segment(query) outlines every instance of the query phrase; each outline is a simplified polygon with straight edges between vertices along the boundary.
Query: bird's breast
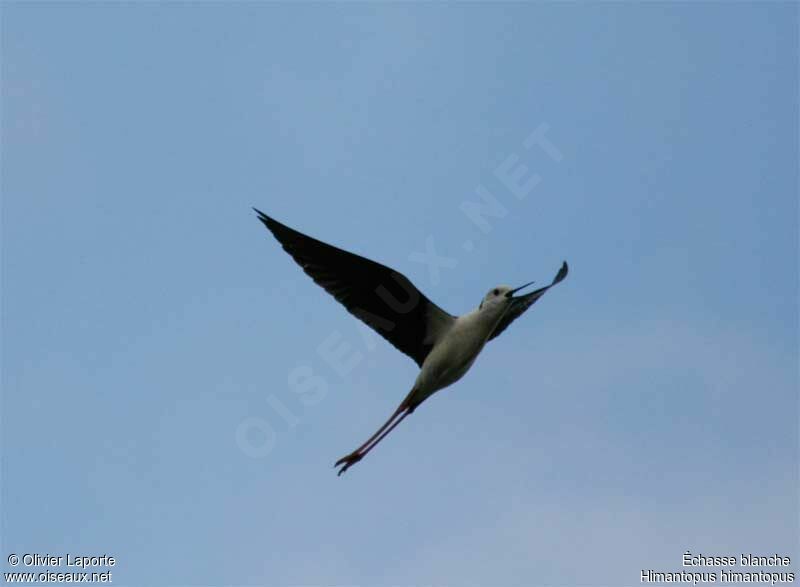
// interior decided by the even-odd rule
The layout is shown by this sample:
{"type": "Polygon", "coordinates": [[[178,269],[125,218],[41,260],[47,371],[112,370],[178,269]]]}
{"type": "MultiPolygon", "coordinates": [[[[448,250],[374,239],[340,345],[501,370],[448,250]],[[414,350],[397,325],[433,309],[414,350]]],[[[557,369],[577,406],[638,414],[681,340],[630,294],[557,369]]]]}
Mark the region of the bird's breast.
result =
{"type": "Polygon", "coordinates": [[[434,347],[424,362],[417,381],[418,386],[430,393],[443,388],[459,380],[470,368],[493,330],[495,323],[486,319],[478,313],[472,313],[458,318],[450,329],[434,347]]]}

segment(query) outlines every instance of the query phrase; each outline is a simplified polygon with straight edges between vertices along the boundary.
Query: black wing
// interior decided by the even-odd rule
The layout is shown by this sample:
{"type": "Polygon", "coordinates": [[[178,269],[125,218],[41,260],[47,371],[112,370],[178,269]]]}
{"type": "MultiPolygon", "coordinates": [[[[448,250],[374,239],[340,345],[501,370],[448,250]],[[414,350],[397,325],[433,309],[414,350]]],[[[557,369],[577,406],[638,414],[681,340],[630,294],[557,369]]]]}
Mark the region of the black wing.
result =
{"type": "Polygon", "coordinates": [[[491,340],[503,332],[515,319],[521,315],[543,295],[550,288],[564,279],[568,273],[568,264],[564,262],[551,284],[525,295],[512,298],[512,304],[496,327],[489,339],[491,340]]]}
{"type": "Polygon", "coordinates": [[[254,208],[259,218],[284,248],[313,280],[344,305],[347,310],[370,326],[399,350],[408,355],[420,366],[437,339],[449,326],[455,318],[427,299],[404,275],[378,263],[327,244],[287,227],[254,208]]]}

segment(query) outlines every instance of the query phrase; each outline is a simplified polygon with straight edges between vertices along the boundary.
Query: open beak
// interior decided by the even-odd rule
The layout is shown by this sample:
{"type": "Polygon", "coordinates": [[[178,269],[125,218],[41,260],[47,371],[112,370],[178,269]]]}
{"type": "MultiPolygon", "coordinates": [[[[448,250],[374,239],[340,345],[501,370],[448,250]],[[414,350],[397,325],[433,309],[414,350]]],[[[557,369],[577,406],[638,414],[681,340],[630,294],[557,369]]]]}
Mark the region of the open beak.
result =
{"type": "Polygon", "coordinates": [[[505,294],[506,297],[511,298],[513,294],[522,289],[536,282],[532,281],[510,291],[505,294]]]}

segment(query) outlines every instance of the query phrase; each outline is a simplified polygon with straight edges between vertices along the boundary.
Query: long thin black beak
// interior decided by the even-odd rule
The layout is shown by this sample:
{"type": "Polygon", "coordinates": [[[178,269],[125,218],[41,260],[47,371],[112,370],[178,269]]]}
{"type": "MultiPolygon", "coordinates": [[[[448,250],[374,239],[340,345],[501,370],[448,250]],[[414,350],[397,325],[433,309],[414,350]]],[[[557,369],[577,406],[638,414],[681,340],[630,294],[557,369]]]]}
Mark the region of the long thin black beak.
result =
{"type": "Polygon", "coordinates": [[[536,282],[533,281],[528,283],[527,283],[506,293],[506,297],[512,297],[512,293],[513,294],[522,289],[536,282]]]}

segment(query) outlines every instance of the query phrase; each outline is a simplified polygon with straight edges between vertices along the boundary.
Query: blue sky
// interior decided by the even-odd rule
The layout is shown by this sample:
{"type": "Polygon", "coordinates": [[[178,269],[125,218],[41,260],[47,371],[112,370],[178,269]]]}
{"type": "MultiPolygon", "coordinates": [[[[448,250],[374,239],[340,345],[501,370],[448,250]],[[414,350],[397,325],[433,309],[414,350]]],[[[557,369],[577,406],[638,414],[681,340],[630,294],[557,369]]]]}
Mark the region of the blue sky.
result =
{"type": "Polygon", "coordinates": [[[614,585],[638,583],[641,569],[679,571],[685,550],[717,556],[744,553],[798,555],[798,5],[770,3],[323,4],[3,3],[2,21],[2,553],[113,554],[116,585],[614,585]],[[256,221],[251,205],[312,236],[392,265],[450,313],[468,312],[494,285],[550,280],[565,258],[571,275],[488,347],[462,382],[435,395],[360,464],[338,479],[331,465],[384,422],[417,375],[414,363],[365,330],[307,278],[256,221]],[[477,189],[490,191],[496,204],[483,229],[463,212],[464,202],[478,202],[477,189]],[[338,371],[318,349],[346,343],[351,369],[338,371]],[[503,168],[539,181],[519,198],[503,179],[503,168]],[[291,383],[298,373],[314,376],[324,393],[311,398],[291,383]],[[437,274],[419,258],[430,247],[446,261],[437,274]],[[538,129],[551,150],[525,140],[538,129]]]}

